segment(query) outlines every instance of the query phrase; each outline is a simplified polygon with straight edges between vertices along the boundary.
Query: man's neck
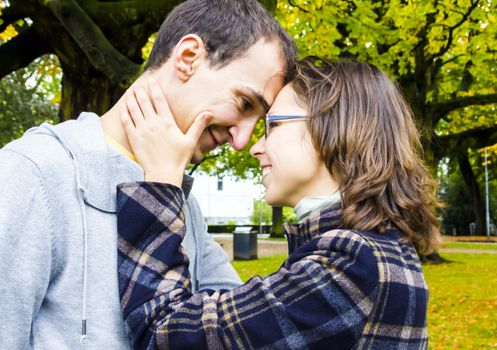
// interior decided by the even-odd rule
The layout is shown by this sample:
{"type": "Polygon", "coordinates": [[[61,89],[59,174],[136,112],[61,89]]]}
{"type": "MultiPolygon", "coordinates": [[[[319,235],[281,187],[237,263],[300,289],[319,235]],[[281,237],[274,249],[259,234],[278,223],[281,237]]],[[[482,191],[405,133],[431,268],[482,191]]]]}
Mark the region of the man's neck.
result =
{"type": "Polygon", "coordinates": [[[119,113],[118,112],[119,107],[117,103],[107,112],[100,118],[101,123],[102,127],[104,133],[108,135],[129,152],[134,153],[129,143],[129,141],[123,126],[121,122],[119,113]]]}

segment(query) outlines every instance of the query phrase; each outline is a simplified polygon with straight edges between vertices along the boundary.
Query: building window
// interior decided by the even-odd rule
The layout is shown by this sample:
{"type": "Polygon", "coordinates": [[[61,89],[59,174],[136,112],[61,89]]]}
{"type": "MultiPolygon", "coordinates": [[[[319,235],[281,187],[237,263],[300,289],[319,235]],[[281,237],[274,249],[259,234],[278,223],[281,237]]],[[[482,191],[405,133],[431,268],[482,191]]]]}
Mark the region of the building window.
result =
{"type": "Polygon", "coordinates": [[[218,178],[217,181],[217,190],[219,191],[223,191],[223,180],[222,178],[218,178]]]}

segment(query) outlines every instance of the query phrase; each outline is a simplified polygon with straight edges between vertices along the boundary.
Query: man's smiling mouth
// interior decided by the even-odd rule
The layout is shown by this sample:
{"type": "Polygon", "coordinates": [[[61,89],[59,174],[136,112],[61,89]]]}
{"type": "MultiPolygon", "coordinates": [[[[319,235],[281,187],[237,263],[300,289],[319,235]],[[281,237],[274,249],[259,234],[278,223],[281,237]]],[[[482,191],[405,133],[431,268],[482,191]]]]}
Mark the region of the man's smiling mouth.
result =
{"type": "Polygon", "coordinates": [[[207,128],[207,130],[209,134],[213,141],[214,145],[214,147],[216,147],[220,145],[219,141],[216,138],[210,128],[207,128]]]}

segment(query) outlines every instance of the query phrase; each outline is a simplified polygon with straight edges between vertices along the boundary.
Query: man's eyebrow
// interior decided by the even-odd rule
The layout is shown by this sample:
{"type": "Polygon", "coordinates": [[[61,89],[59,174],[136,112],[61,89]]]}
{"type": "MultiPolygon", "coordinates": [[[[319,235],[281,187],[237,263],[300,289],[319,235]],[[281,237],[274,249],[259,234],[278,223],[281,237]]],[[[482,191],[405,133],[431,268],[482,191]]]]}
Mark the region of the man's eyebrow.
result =
{"type": "Polygon", "coordinates": [[[254,90],[253,88],[249,87],[245,87],[241,90],[244,91],[250,95],[250,97],[255,98],[257,101],[262,107],[265,113],[267,113],[269,110],[270,106],[262,94],[254,90]]]}

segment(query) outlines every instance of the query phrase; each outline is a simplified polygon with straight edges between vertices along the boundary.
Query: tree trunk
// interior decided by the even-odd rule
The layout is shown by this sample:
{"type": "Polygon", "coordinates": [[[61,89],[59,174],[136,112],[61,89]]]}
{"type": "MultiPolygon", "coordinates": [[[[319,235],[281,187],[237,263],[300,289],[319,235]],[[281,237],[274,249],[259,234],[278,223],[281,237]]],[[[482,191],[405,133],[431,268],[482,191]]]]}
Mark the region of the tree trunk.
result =
{"type": "Polygon", "coordinates": [[[78,65],[73,67],[63,67],[62,96],[59,112],[59,118],[61,122],[70,119],[76,119],[82,111],[94,112],[100,116],[107,111],[116,103],[125,91],[116,84],[112,82],[105,76],[93,68],[88,60],[82,58],[78,65]]]}
{"type": "Polygon", "coordinates": [[[284,237],[283,224],[283,208],[281,207],[272,207],[272,224],[270,236],[275,238],[278,237],[284,237]]]}
{"type": "Polygon", "coordinates": [[[485,235],[485,209],[483,201],[481,196],[480,189],[477,182],[470,163],[467,151],[463,152],[464,153],[459,153],[457,157],[460,170],[464,180],[469,192],[472,204],[473,209],[476,219],[477,235],[485,235]]]}

